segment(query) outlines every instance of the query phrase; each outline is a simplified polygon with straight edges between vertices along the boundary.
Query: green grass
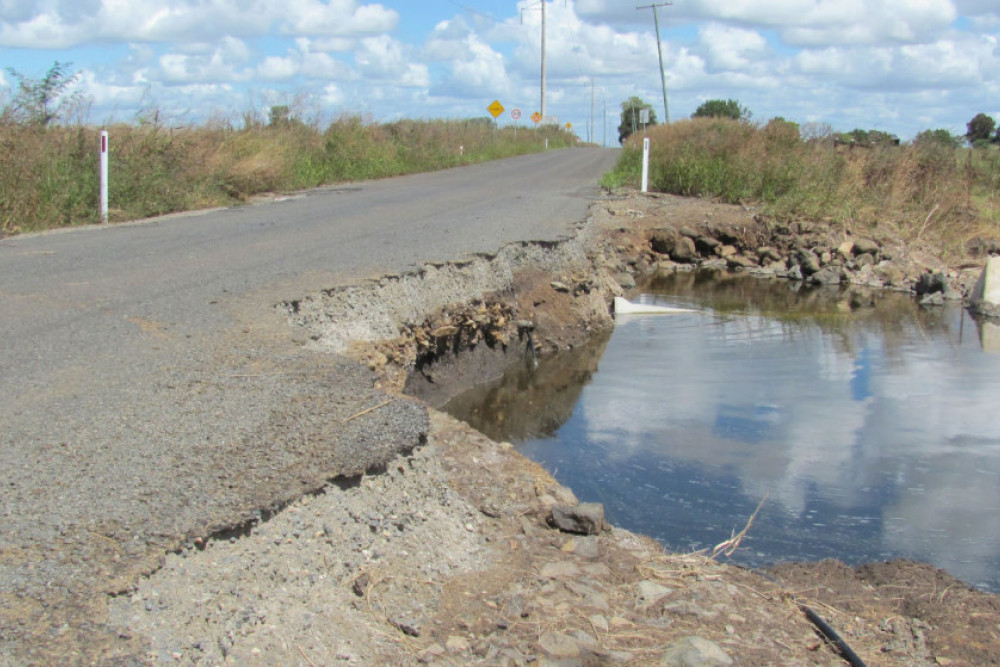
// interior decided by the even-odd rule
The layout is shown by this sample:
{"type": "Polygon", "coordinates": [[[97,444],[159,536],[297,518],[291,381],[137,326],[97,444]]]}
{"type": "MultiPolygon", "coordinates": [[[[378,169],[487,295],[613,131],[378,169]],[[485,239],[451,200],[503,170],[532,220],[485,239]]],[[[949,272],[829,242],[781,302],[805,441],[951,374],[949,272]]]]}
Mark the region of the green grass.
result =
{"type": "MultiPolygon", "coordinates": [[[[170,129],[150,122],[109,127],[111,172],[109,185],[110,219],[115,222],[186,210],[240,203],[256,195],[292,191],[323,185],[435,170],[544,150],[546,138],[553,149],[575,145],[575,137],[555,128],[519,131],[515,142],[513,129],[498,130],[484,121],[406,120],[382,125],[357,116],[344,116],[322,129],[293,120],[269,126],[248,117],[242,127],[220,124],[170,129]]],[[[98,155],[99,128],[89,127],[41,127],[0,123],[0,147],[5,157],[0,163],[0,235],[99,222],[98,155]]]]}

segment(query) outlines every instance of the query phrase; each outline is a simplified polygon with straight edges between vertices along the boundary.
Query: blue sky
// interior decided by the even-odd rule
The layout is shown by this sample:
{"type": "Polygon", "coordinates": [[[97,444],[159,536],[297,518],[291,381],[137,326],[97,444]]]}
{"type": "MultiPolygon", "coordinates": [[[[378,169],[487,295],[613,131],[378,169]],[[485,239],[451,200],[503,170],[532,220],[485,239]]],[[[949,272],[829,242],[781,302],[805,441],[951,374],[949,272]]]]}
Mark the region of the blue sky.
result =
{"type": "MultiPolygon", "coordinates": [[[[493,99],[528,116],[540,107],[540,0],[387,0],[379,3],[347,0],[0,0],[0,97],[11,94],[9,68],[38,78],[56,61],[74,63],[79,89],[90,102],[86,121],[131,120],[155,107],[161,120],[176,124],[240,117],[249,110],[264,113],[271,105],[288,104],[304,117],[325,121],[342,114],[364,114],[380,121],[401,118],[463,118],[483,116],[493,99]]],[[[760,122],[775,116],[837,130],[878,128],[911,139],[919,130],[942,127],[963,135],[967,121],[981,111],[1000,118],[1000,4],[996,0],[679,0],[659,10],[671,120],[686,118],[707,98],[738,99],[760,122]]],[[[547,111],[585,138],[614,143],[619,102],[634,94],[654,104],[661,120],[663,111],[652,11],[635,9],[649,0],[550,0],[547,4],[547,111]]]]}

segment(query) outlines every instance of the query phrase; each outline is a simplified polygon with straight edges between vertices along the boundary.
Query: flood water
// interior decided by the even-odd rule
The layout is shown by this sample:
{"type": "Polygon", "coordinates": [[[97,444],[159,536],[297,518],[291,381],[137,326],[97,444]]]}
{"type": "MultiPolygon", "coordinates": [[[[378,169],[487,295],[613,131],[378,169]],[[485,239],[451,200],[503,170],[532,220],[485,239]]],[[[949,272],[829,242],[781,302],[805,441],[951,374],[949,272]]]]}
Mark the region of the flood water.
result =
{"type": "MultiPolygon", "coordinates": [[[[612,335],[572,354],[541,360],[537,371],[527,364],[454,400],[443,408],[494,438],[514,442],[522,453],[540,462],[583,500],[602,502],[610,522],[652,536],[676,552],[711,548],[741,529],[763,498],[767,499],[733,561],[753,568],[793,560],[839,559],[850,564],[904,557],[931,563],[984,590],[1000,592],[1000,346],[997,326],[976,324],[959,306],[921,310],[909,296],[875,291],[876,307],[851,307],[850,297],[836,290],[808,290],[787,282],[731,276],[718,280],[706,274],[681,274],[651,285],[639,301],[696,308],[695,314],[621,317],[612,335]]],[[[867,304],[872,297],[862,294],[853,305],[867,304]]]]}

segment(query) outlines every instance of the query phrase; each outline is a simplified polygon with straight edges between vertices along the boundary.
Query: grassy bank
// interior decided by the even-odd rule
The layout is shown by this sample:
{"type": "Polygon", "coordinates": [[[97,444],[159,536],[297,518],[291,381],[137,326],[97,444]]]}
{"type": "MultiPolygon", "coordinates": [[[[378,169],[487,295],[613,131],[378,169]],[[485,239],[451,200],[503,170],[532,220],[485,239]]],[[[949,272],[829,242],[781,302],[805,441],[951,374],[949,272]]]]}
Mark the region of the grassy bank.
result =
{"type": "MultiPolygon", "coordinates": [[[[348,115],[321,129],[293,120],[269,124],[249,122],[238,128],[225,123],[196,127],[168,128],[153,124],[119,125],[108,128],[111,137],[109,198],[111,222],[142,218],[158,214],[238,203],[265,192],[283,192],[336,183],[429,171],[543,150],[546,138],[553,149],[573,144],[573,136],[554,128],[539,131],[520,129],[515,143],[513,129],[494,130],[491,123],[480,121],[401,121],[384,125],[348,115]]],[[[98,147],[100,127],[44,127],[5,123],[0,130],[0,235],[97,222],[99,218],[98,147]]]]}
{"type": "MultiPolygon", "coordinates": [[[[908,145],[850,146],[822,140],[802,141],[794,124],[776,120],[760,127],[741,122],[717,119],[695,119],[651,128],[650,189],[674,194],[715,198],[725,202],[761,205],[767,215],[778,220],[805,219],[825,221],[855,233],[868,233],[877,227],[908,242],[928,242],[949,253],[962,253],[972,239],[1000,237],[1000,151],[957,149],[931,142],[908,145]]],[[[605,186],[638,185],[641,175],[641,138],[634,138],[627,145],[615,170],[605,178],[605,186]]]]}

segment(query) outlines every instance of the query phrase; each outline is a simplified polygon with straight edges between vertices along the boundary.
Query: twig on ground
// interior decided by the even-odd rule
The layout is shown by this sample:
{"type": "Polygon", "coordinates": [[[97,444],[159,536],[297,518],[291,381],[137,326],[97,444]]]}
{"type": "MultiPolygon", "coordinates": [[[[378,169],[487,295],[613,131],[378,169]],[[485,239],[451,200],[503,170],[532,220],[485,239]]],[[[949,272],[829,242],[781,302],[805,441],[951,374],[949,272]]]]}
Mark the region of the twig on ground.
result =
{"type": "Polygon", "coordinates": [[[720,543],[714,547],[709,558],[712,560],[716,559],[719,555],[730,556],[738,549],[742,541],[745,537],[762,507],[769,497],[769,492],[762,499],[750,517],[742,530],[738,533],[733,534],[731,538],[720,543]]]}
{"type": "Polygon", "coordinates": [[[394,399],[388,399],[382,403],[355,414],[345,419],[341,420],[341,423],[346,423],[360,417],[386,406],[390,404],[394,399]]]}

